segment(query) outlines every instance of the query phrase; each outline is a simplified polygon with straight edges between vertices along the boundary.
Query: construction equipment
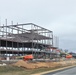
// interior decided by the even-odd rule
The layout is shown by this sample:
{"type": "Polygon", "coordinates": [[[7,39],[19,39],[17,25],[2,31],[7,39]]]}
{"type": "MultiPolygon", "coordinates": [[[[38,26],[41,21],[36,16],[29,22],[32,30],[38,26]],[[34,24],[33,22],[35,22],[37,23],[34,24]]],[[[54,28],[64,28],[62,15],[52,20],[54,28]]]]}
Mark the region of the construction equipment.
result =
{"type": "Polygon", "coordinates": [[[66,58],[72,58],[72,56],[73,55],[70,54],[66,55],[66,58]]]}
{"type": "Polygon", "coordinates": [[[24,56],[17,56],[14,58],[19,59],[23,59],[24,56]]]}
{"type": "Polygon", "coordinates": [[[34,58],[32,54],[30,55],[25,55],[23,58],[24,61],[33,60],[33,58],[34,58]]]}
{"type": "Polygon", "coordinates": [[[16,59],[21,59],[25,61],[32,60],[34,59],[33,55],[31,54],[23,56],[17,56],[16,59]]]}

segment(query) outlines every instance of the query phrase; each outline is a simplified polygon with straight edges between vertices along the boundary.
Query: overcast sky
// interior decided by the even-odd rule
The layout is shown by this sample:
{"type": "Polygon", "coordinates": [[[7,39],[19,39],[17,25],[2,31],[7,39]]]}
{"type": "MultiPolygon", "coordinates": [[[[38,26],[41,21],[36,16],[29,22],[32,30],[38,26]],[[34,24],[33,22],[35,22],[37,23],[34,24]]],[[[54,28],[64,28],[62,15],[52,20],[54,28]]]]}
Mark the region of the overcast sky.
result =
{"type": "Polygon", "coordinates": [[[46,28],[53,31],[55,33],[53,34],[59,37],[59,47],[63,49],[68,49],[70,51],[75,51],[76,53],[76,0],[0,0],[0,14],[1,24],[5,23],[5,19],[7,18],[8,20],[8,24],[10,24],[13,19],[15,25],[17,22],[20,23],[24,23],[31,22],[46,28]]]}

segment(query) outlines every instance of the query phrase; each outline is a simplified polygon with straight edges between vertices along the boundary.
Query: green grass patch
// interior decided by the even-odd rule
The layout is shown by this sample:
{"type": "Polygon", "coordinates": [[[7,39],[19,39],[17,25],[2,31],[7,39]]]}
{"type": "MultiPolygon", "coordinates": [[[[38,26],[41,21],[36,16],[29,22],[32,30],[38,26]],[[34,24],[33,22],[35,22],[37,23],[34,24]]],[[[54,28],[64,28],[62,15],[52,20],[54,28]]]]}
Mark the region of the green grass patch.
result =
{"type": "Polygon", "coordinates": [[[47,71],[58,68],[59,67],[53,68],[41,68],[28,70],[24,68],[12,66],[1,66],[0,69],[0,75],[30,75],[35,73],[39,73],[42,72],[47,71]]]}
{"type": "Polygon", "coordinates": [[[0,66],[0,75],[29,75],[33,74],[47,71],[57,69],[57,68],[61,68],[61,66],[60,66],[53,68],[41,68],[28,70],[24,68],[12,66],[0,66]]]}

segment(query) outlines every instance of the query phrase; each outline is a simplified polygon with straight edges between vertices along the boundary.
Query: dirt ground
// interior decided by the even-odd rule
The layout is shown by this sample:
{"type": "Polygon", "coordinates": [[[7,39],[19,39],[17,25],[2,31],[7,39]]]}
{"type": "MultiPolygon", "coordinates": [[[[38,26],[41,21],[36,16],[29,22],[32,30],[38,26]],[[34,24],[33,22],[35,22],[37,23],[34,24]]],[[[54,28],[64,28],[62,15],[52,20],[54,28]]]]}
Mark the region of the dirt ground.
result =
{"type": "Polygon", "coordinates": [[[21,67],[28,69],[32,69],[41,68],[52,68],[62,66],[66,66],[74,64],[76,64],[76,60],[69,60],[56,62],[31,62],[20,60],[19,61],[11,65],[21,67]]]}

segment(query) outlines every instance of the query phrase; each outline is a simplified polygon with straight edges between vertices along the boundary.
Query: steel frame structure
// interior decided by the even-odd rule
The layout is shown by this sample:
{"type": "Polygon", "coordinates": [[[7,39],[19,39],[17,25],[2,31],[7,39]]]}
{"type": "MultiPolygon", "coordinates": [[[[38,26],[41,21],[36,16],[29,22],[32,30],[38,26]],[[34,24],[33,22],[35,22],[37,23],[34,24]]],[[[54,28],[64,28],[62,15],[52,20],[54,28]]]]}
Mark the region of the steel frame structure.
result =
{"type": "Polygon", "coordinates": [[[49,55],[56,52],[50,52],[52,51],[48,50],[49,46],[50,48],[53,47],[53,32],[47,29],[32,23],[20,24],[12,25],[14,24],[10,25],[7,25],[7,22],[5,26],[3,23],[3,26],[0,26],[0,53],[4,55],[10,55],[8,56],[12,55],[17,56],[28,54],[33,54],[35,57],[36,58],[42,57],[43,54],[44,57],[42,58],[46,58],[51,56],[49,55]]]}

